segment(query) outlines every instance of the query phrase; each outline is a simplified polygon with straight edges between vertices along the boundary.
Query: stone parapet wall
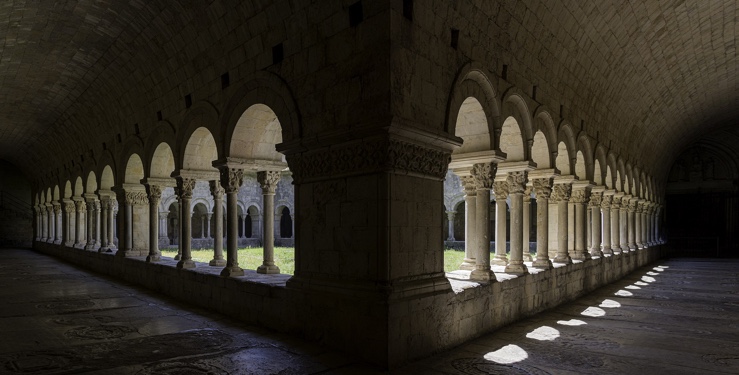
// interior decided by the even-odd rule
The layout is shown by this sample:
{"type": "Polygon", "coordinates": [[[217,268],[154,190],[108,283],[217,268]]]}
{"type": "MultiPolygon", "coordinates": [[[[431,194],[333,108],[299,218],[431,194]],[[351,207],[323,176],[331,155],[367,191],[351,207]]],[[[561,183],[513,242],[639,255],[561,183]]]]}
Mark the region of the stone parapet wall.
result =
{"type": "Polygon", "coordinates": [[[634,252],[586,261],[518,277],[499,276],[503,281],[485,284],[452,279],[447,286],[440,285],[436,293],[389,300],[389,310],[377,309],[378,299],[352,295],[345,296],[345,303],[336,304],[336,295],[327,290],[324,298],[317,295],[309,299],[300,291],[283,286],[288,275],[259,275],[249,270],[244,278],[226,278],[218,276],[219,268],[203,266],[192,270],[176,269],[176,262],[164,259],[159,263],[146,263],[143,258],[127,258],[38,242],[33,245],[36,250],[85,268],[130,282],[194,305],[211,309],[248,323],[261,325],[275,330],[297,334],[341,350],[351,347],[353,352],[368,361],[378,363],[384,360],[391,367],[450,348],[515,321],[575,299],[599,287],[609,284],[666,255],[666,246],[656,246],[634,252]],[[375,358],[379,345],[387,345],[388,359],[375,358]],[[381,330],[389,335],[387,342],[383,342],[381,330]]]}

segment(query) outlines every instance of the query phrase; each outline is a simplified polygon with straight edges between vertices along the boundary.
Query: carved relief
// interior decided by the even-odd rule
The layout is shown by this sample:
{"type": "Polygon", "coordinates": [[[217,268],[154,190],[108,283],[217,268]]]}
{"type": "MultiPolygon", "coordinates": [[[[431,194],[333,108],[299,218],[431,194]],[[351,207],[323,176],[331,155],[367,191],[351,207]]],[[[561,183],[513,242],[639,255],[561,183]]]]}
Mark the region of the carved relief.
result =
{"type": "Polygon", "coordinates": [[[549,178],[540,178],[538,179],[533,179],[532,181],[533,189],[536,195],[536,199],[549,199],[552,192],[551,181],[553,181],[549,178]]]}
{"type": "Polygon", "coordinates": [[[149,193],[149,198],[152,202],[157,203],[160,201],[162,194],[162,190],[161,186],[155,185],[149,185],[147,186],[149,193]]]}
{"type": "Polygon", "coordinates": [[[616,210],[621,208],[622,197],[620,197],[614,196],[612,200],[611,207],[612,209],[616,209],[616,210]]]}
{"type": "Polygon", "coordinates": [[[125,192],[125,204],[130,205],[145,205],[149,203],[148,197],[145,192],[141,191],[136,191],[132,192],[125,192]]]}
{"type": "Polygon", "coordinates": [[[212,195],[215,200],[222,200],[225,190],[218,181],[209,181],[210,191],[212,195]]]}
{"type": "Polygon", "coordinates": [[[556,203],[562,201],[569,201],[571,196],[572,188],[571,184],[555,184],[553,188],[552,201],[556,203]]]}
{"type": "Polygon", "coordinates": [[[191,199],[192,197],[193,190],[196,184],[196,180],[188,178],[177,178],[177,188],[176,190],[178,194],[179,198],[186,199],[191,199]]]}
{"type": "Polygon", "coordinates": [[[518,171],[516,172],[509,172],[506,178],[506,182],[508,183],[509,187],[509,192],[513,194],[523,194],[525,190],[527,181],[527,172],[523,171],[518,171]]]}
{"type": "Polygon", "coordinates": [[[280,179],[281,175],[280,171],[261,171],[257,173],[257,179],[262,189],[263,194],[270,194],[274,195],[276,190],[277,185],[280,179]]]}
{"type": "Polygon", "coordinates": [[[226,193],[238,192],[243,182],[244,176],[243,170],[239,169],[227,168],[223,168],[220,170],[221,184],[224,189],[226,193]]]}
{"type": "Polygon", "coordinates": [[[75,201],[76,211],[77,212],[81,213],[86,212],[86,205],[84,201],[75,201]]]}
{"type": "Polygon", "coordinates": [[[464,187],[465,193],[467,195],[475,195],[476,193],[475,177],[471,176],[463,176],[465,177],[460,177],[461,182],[464,187]]]}
{"type": "Polygon", "coordinates": [[[602,200],[603,196],[601,192],[593,192],[595,193],[591,193],[590,199],[588,203],[589,208],[590,207],[598,207],[598,209],[601,205],[602,200]]]}
{"type": "Polygon", "coordinates": [[[588,202],[588,195],[586,190],[584,189],[582,189],[572,190],[570,202],[571,201],[576,204],[583,204],[587,202],[588,202]]]}
{"type": "Polygon", "coordinates": [[[491,189],[493,186],[493,180],[495,176],[497,169],[497,165],[493,163],[477,163],[479,164],[474,164],[471,173],[474,178],[475,185],[477,190],[486,189],[491,189]]]}
{"type": "Polygon", "coordinates": [[[610,209],[612,204],[613,196],[611,195],[604,196],[606,195],[604,195],[602,199],[601,206],[602,209],[610,209]]]}
{"type": "Polygon", "coordinates": [[[493,185],[493,191],[497,201],[503,200],[507,199],[509,192],[508,187],[508,183],[505,181],[495,181],[493,185]]]}

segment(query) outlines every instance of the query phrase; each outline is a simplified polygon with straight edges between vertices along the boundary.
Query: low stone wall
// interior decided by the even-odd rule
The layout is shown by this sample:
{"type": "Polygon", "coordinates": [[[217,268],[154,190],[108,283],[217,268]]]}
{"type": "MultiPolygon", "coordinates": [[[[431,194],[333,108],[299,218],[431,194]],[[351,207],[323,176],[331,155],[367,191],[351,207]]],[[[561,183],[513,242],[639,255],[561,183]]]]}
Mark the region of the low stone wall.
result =
{"type": "Polygon", "coordinates": [[[199,264],[194,270],[177,269],[175,260],[165,259],[158,263],[146,263],[144,257],[124,258],[108,253],[100,253],[45,243],[34,243],[34,249],[88,269],[133,283],[198,306],[214,310],[240,320],[284,332],[294,333],[355,355],[382,366],[393,367],[455,346],[515,321],[577,298],[601,286],[614,282],[635,270],[664,256],[665,246],[656,246],[634,252],[590,260],[518,277],[495,273],[500,281],[487,284],[451,279],[448,286],[435,294],[381,303],[348,297],[342,302],[328,295],[307,297],[306,293],[284,286],[290,275],[260,275],[249,269],[243,278],[226,278],[218,276],[221,268],[199,264]],[[368,340],[365,327],[382,331],[375,341],[368,340]]]}

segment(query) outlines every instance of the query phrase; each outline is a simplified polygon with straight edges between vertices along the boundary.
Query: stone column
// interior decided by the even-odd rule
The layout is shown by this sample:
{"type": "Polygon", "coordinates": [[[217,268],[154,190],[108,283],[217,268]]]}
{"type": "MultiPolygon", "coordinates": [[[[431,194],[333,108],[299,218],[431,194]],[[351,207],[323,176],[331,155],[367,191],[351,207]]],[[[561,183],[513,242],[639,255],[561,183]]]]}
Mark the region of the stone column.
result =
{"type": "Polygon", "coordinates": [[[177,177],[177,188],[176,193],[179,197],[181,217],[180,224],[181,229],[180,234],[180,244],[182,251],[181,257],[177,264],[177,268],[186,269],[191,268],[195,268],[196,264],[192,260],[191,252],[192,230],[192,211],[191,202],[193,189],[196,183],[196,179],[181,177],[177,177]]]}
{"type": "Polygon", "coordinates": [[[619,254],[622,252],[621,248],[620,235],[620,215],[621,205],[623,193],[616,193],[613,197],[611,205],[611,247],[614,254],[619,254]]]}
{"type": "Polygon", "coordinates": [[[84,248],[83,239],[83,222],[86,210],[85,202],[81,199],[77,200],[75,198],[74,202],[75,206],[75,211],[74,242],[73,246],[76,248],[84,248]]]}
{"type": "Polygon", "coordinates": [[[33,241],[38,242],[40,238],[41,234],[41,226],[40,224],[41,220],[40,209],[38,205],[36,205],[32,207],[33,211],[33,221],[34,219],[33,228],[33,241]]]}
{"type": "Polygon", "coordinates": [[[207,213],[206,216],[206,224],[207,222],[206,229],[207,229],[206,234],[206,238],[212,238],[211,235],[211,229],[212,213],[207,213]]]}
{"type": "Polygon", "coordinates": [[[227,244],[226,265],[222,271],[221,276],[231,277],[244,276],[244,271],[239,267],[238,260],[238,204],[237,206],[238,193],[243,181],[243,170],[232,168],[225,165],[219,167],[220,169],[221,184],[226,194],[227,202],[226,212],[227,216],[227,244]]]}
{"type": "Polygon", "coordinates": [[[87,234],[86,239],[85,250],[94,250],[95,245],[94,240],[94,222],[95,202],[92,198],[87,198],[86,203],[85,201],[87,212],[87,234]]]}
{"type": "Polygon", "coordinates": [[[214,238],[214,258],[209,263],[210,266],[215,266],[222,267],[226,265],[226,262],[223,255],[223,196],[225,191],[218,181],[210,181],[210,188],[214,201],[214,205],[213,214],[215,218],[213,238],[214,238]]]}
{"type": "Polygon", "coordinates": [[[620,219],[619,217],[620,224],[619,233],[621,249],[621,253],[628,254],[629,250],[628,239],[628,210],[630,195],[623,195],[621,202],[621,208],[619,212],[620,219]]]}
{"type": "Polygon", "coordinates": [[[37,241],[41,242],[42,241],[46,241],[47,234],[46,223],[47,222],[46,215],[46,209],[45,205],[41,204],[39,206],[39,215],[38,219],[39,231],[39,237],[37,241]]]}
{"type": "Polygon", "coordinates": [[[506,230],[507,226],[506,219],[507,205],[506,201],[509,192],[507,181],[494,181],[493,190],[496,200],[496,219],[495,256],[491,264],[501,266],[508,266],[507,245],[506,230]]]}
{"type": "Polygon", "coordinates": [[[160,222],[159,217],[159,209],[158,211],[162,193],[162,188],[158,185],[147,185],[149,205],[149,253],[146,259],[147,262],[158,262],[161,258],[161,253],[159,247],[160,222]]]}
{"type": "Polygon", "coordinates": [[[275,210],[274,203],[275,190],[280,179],[280,171],[261,171],[257,173],[257,179],[262,188],[264,217],[263,246],[263,264],[257,268],[257,273],[270,274],[276,274],[280,273],[279,267],[274,264],[274,236],[275,232],[273,226],[275,222],[274,217],[275,210]]]}
{"type": "Polygon", "coordinates": [[[159,212],[159,234],[160,240],[165,238],[169,241],[168,232],[168,218],[169,212],[159,212]]]}
{"type": "Polygon", "coordinates": [[[601,206],[603,199],[603,191],[601,187],[600,189],[591,192],[591,198],[590,196],[589,206],[591,210],[591,240],[590,253],[592,257],[603,257],[603,253],[601,249],[601,206]]]}
{"type": "Polygon", "coordinates": [[[531,194],[532,188],[531,186],[527,186],[523,194],[523,214],[522,218],[523,228],[522,234],[523,234],[522,244],[523,250],[523,257],[524,261],[532,262],[533,261],[532,257],[530,253],[530,235],[531,223],[530,218],[531,208],[530,210],[531,202],[531,194]]]}
{"type": "Polygon", "coordinates": [[[47,204],[46,208],[47,228],[47,237],[46,242],[53,243],[55,239],[55,226],[56,218],[55,220],[56,215],[54,211],[54,204],[47,204]]]}
{"type": "Polygon", "coordinates": [[[637,198],[633,197],[629,199],[628,214],[628,231],[627,229],[628,235],[627,240],[630,251],[635,251],[637,248],[636,244],[635,227],[635,219],[637,204],[637,198]]]}
{"type": "Polygon", "coordinates": [[[281,235],[281,217],[282,215],[278,213],[277,212],[274,216],[274,233],[275,239],[278,239],[282,238],[281,235]]]}
{"type": "Polygon", "coordinates": [[[593,222],[593,209],[590,205],[590,199],[586,203],[586,231],[587,235],[586,236],[586,252],[590,253],[592,246],[593,238],[592,234],[593,230],[592,226],[593,222]]]}
{"type": "Polygon", "coordinates": [[[642,241],[642,219],[643,199],[637,199],[635,203],[634,220],[634,230],[635,244],[637,249],[640,249],[644,247],[642,241]]]}
{"type": "MultiPolygon", "coordinates": [[[[240,238],[246,238],[246,233],[245,228],[246,230],[246,224],[245,219],[247,215],[241,214],[243,215],[239,215],[240,220],[241,218],[242,229],[240,238]]],[[[254,234],[253,228],[252,227],[252,237],[254,234]]]]}
{"type": "Polygon", "coordinates": [[[55,237],[54,244],[61,245],[63,241],[64,232],[65,228],[63,224],[63,207],[61,202],[56,204],[54,208],[55,216],[55,237]]]}
{"type": "Polygon", "coordinates": [[[448,220],[448,236],[447,241],[455,241],[454,232],[454,220],[456,212],[454,211],[446,211],[447,216],[448,220]]]}
{"type": "Polygon", "coordinates": [[[102,195],[100,196],[101,216],[101,223],[100,227],[101,241],[100,247],[98,248],[98,252],[110,252],[109,235],[108,224],[109,226],[109,220],[108,218],[110,201],[108,197],[102,195]]]}
{"type": "Polygon", "coordinates": [[[489,221],[490,190],[493,186],[493,182],[498,166],[494,163],[478,163],[473,165],[471,173],[475,181],[476,193],[476,228],[477,246],[475,267],[470,274],[470,279],[481,281],[496,281],[495,276],[490,267],[490,254],[489,221]]]}
{"type": "Polygon", "coordinates": [[[646,221],[645,230],[646,232],[645,237],[645,241],[648,247],[653,245],[652,230],[651,232],[652,226],[652,220],[654,209],[654,205],[652,202],[648,202],[646,217],[645,216],[646,221]]]}
{"type": "Polygon", "coordinates": [[[528,273],[528,269],[523,262],[523,195],[526,188],[527,176],[527,171],[518,171],[514,172],[509,172],[506,179],[509,189],[509,195],[511,202],[511,210],[510,221],[511,225],[510,232],[510,254],[509,263],[506,267],[505,272],[519,275],[528,273]]]}
{"type": "Polygon", "coordinates": [[[201,239],[204,239],[206,236],[205,232],[206,232],[205,224],[206,220],[205,221],[206,217],[204,213],[203,215],[200,216],[201,226],[201,239]]]}
{"type": "Polygon", "coordinates": [[[62,207],[63,208],[62,225],[62,243],[64,246],[71,247],[74,245],[74,240],[73,223],[75,212],[75,206],[74,201],[68,199],[64,199],[62,207]]]}
{"type": "Polygon", "coordinates": [[[552,190],[552,178],[534,178],[532,182],[534,193],[536,194],[537,206],[537,211],[536,220],[537,226],[536,235],[537,239],[536,248],[536,259],[532,265],[534,268],[543,269],[548,269],[552,268],[552,263],[549,258],[548,250],[549,240],[549,231],[548,227],[549,221],[549,200],[552,190]]]}
{"type": "Polygon", "coordinates": [[[567,245],[568,253],[573,260],[575,256],[575,232],[576,228],[575,221],[575,205],[572,199],[572,194],[570,194],[570,198],[568,202],[568,215],[567,220],[568,236],[567,234],[568,241],[567,245]]]}
{"type": "Polygon", "coordinates": [[[571,196],[572,188],[571,183],[559,183],[555,181],[553,188],[552,201],[557,202],[558,214],[558,223],[557,227],[558,231],[557,236],[557,254],[553,261],[554,263],[563,264],[571,264],[572,262],[569,252],[569,209],[569,201],[571,196]]]}
{"type": "Polygon", "coordinates": [[[474,270],[476,262],[476,255],[478,238],[477,233],[476,201],[477,193],[475,185],[475,180],[473,176],[459,176],[464,188],[465,194],[465,257],[461,265],[459,266],[460,270],[474,270]]]}
{"type": "Polygon", "coordinates": [[[574,253],[572,257],[573,260],[585,260],[590,259],[590,255],[587,251],[586,246],[587,227],[586,216],[586,204],[589,198],[589,184],[576,182],[573,185],[571,200],[573,202],[575,213],[575,236],[574,253]]]}
{"type": "Polygon", "coordinates": [[[611,206],[613,198],[614,191],[606,191],[604,193],[601,205],[602,215],[602,253],[605,255],[612,255],[613,251],[611,245],[611,206]]]}
{"type": "Polygon", "coordinates": [[[100,248],[102,244],[101,237],[101,231],[102,225],[101,220],[102,206],[101,201],[95,198],[95,236],[94,240],[96,249],[100,248]]]}

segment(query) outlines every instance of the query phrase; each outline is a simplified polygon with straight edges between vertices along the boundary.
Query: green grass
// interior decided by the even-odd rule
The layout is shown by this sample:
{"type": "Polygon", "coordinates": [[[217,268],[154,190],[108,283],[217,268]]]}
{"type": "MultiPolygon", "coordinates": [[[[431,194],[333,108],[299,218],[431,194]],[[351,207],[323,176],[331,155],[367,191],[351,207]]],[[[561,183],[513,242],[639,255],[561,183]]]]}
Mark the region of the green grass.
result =
{"type": "MultiPolygon", "coordinates": [[[[243,248],[238,250],[238,258],[240,267],[253,270],[262,264],[263,252],[262,248],[252,247],[254,248],[243,248]]],[[[283,274],[294,274],[295,265],[294,262],[294,248],[280,247],[275,247],[275,263],[283,274]]],[[[464,251],[448,249],[444,250],[444,269],[446,273],[457,269],[464,259],[464,251]]],[[[192,256],[193,260],[206,263],[213,259],[213,249],[203,249],[201,250],[192,250],[192,256]]],[[[177,249],[162,249],[162,256],[173,257],[177,254],[177,249]]],[[[226,257],[224,248],[224,259],[226,257]]]]}

